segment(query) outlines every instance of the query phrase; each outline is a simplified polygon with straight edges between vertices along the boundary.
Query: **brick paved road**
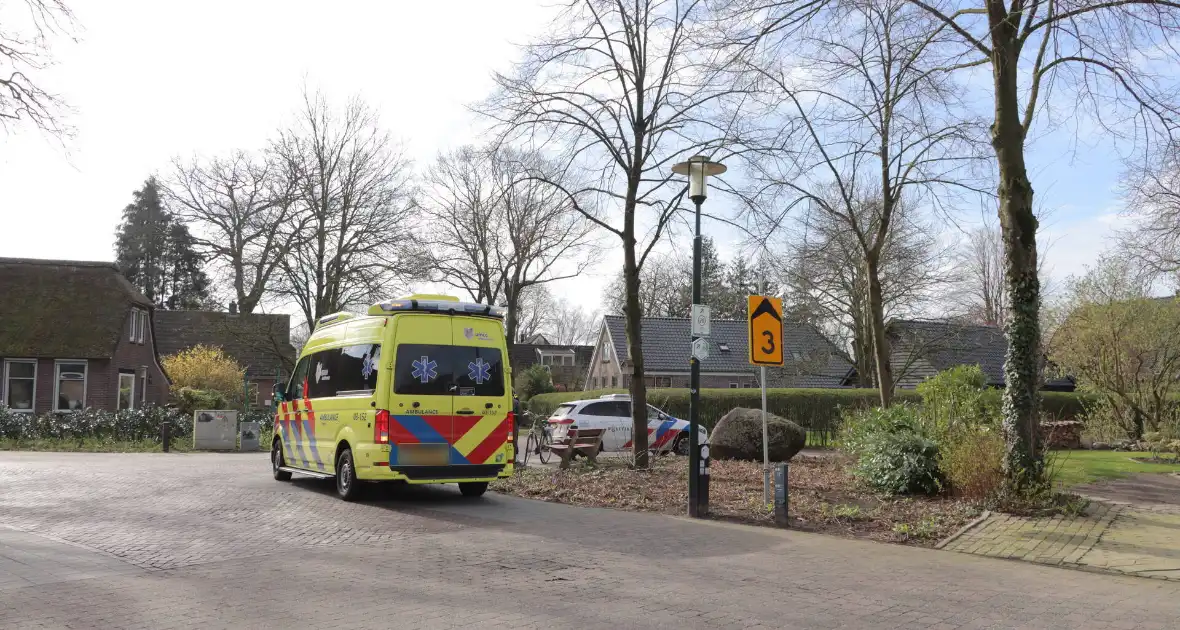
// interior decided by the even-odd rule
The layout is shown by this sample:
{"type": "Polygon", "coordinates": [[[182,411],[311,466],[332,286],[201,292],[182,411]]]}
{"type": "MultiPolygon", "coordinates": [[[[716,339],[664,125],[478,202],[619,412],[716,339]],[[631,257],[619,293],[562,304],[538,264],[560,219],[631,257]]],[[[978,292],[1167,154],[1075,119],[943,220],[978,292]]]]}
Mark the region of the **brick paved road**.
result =
{"type": "Polygon", "coordinates": [[[466,502],[448,487],[382,492],[360,505],[339,502],[322,482],[272,482],[264,455],[113,455],[0,453],[0,628],[400,628],[745,628],[1173,628],[1180,617],[1180,583],[1085,573],[951,553],[649,515],[564,507],[497,496],[466,502]]]}

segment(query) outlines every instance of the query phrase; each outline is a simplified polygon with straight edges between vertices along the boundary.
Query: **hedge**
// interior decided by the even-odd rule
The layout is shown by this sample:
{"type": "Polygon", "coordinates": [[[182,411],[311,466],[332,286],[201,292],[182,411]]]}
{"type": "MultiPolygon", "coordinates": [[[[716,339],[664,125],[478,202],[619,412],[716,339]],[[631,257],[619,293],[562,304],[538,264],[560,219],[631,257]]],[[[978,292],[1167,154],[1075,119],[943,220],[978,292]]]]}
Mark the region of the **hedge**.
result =
{"type": "MultiPolygon", "coordinates": [[[[791,420],[808,430],[812,435],[809,443],[827,443],[838,427],[843,410],[876,406],[880,403],[878,391],[871,389],[804,389],[775,388],[767,390],[767,411],[791,420]]],[[[761,408],[761,391],[757,389],[724,389],[701,389],[701,422],[710,432],[719,418],[735,407],[761,408]]],[[[1042,409],[1044,414],[1054,420],[1080,419],[1084,404],[1093,398],[1083,394],[1059,392],[1042,392],[1042,409]]],[[[562,402],[597,398],[607,394],[628,392],[621,389],[598,390],[542,394],[529,399],[527,408],[536,415],[547,416],[562,402]]],[[[659,408],[676,417],[688,418],[689,394],[687,389],[648,389],[648,403],[659,408]]],[[[893,400],[900,402],[921,402],[917,392],[904,390],[896,393],[893,400]]],[[[1000,390],[995,390],[993,394],[999,404],[1000,390]]]]}

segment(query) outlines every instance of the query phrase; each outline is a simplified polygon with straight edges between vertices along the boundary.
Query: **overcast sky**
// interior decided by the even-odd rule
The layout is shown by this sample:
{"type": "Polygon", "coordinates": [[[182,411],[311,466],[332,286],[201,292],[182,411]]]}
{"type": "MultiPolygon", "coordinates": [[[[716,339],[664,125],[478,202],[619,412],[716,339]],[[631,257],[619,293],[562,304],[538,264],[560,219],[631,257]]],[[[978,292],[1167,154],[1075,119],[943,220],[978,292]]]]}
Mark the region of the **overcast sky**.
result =
{"type": "MultiPolygon", "coordinates": [[[[59,42],[54,51],[59,64],[44,73],[44,83],[77,110],[70,119],[79,133],[65,149],[27,129],[0,139],[0,256],[113,260],[114,230],[131,195],[151,173],[165,173],[171,157],[260,147],[296,108],[304,81],[338,100],[358,92],[381,112],[384,124],[404,140],[411,155],[423,166],[440,150],[478,140],[480,124],[465,106],[485,96],[491,88],[490,72],[507,69],[515,57],[515,46],[544,28],[551,11],[535,0],[436,0],[429,2],[369,2],[72,0],[82,30],[79,43],[59,42]]],[[[1038,141],[1030,161],[1039,205],[1053,212],[1047,227],[1051,273],[1058,280],[1092,262],[1105,247],[1121,208],[1115,189],[1120,166],[1109,147],[1087,138],[1078,146],[1059,135],[1038,141]]],[[[618,267],[617,240],[603,239],[612,248],[588,277],[554,285],[557,296],[597,309],[602,286],[618,267]]],[[[715,232],[722,257],[734,256],[737,235],[706,222],[706,230],[715,232]]]]}

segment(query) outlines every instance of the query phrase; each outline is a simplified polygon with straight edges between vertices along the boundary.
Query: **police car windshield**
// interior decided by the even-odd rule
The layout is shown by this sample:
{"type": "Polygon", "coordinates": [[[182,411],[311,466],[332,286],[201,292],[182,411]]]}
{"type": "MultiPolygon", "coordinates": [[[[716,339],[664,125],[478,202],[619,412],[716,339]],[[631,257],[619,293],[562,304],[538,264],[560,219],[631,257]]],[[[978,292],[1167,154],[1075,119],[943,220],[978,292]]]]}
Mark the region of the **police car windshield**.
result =
{"type": "Polygon", "coordinates": [[[505,393],[501,351],[495,348],[468,346],[454,346],[423,344],[399,344],[397,348],[394,379],[395,394],[420,395],[501,396],[505,393]]]}

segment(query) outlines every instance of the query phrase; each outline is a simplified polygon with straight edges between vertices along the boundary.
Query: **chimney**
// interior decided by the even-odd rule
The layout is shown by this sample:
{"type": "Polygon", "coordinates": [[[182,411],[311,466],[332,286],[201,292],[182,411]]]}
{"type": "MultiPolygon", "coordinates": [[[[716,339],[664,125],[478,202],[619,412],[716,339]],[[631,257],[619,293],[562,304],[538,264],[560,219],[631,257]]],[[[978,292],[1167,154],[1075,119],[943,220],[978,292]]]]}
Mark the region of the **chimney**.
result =
{"type": "Polygon", "coordinates": [[[238,309],[236,301],[231,301],[229,304],[229,313],[232,314],[236,314],[238,313],[238,309]]]}

